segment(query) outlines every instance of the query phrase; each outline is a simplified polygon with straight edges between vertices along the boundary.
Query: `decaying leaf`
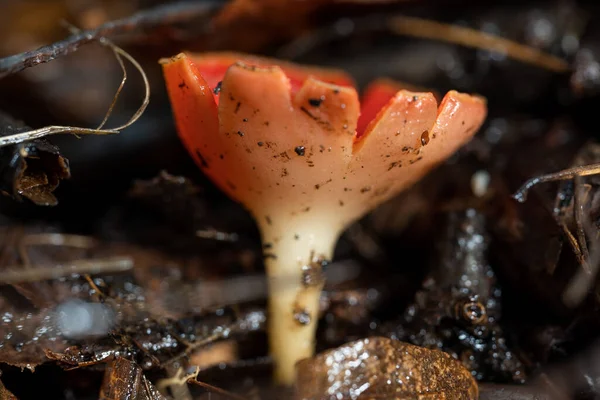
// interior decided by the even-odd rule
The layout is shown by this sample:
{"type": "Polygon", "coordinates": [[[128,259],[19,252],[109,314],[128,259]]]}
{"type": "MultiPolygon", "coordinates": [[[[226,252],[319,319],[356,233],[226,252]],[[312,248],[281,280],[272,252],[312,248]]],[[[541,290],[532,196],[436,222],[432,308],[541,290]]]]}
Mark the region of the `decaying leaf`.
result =
{"type": "Polygon", "coordinates": [[[457,361],[444,352],[426,349],[395,340],[379,337],[372,337],[345,344],[340,347],[326,351],[313,358],[300,361],[297,365],[297,399],[337,399],[340,394],[343,398],[360,399],[416,399],[420,400],[439,399],[478,399],[478,386],[471,374],[457,361]]]}
{"type": "MultiPolygon", "coordinates": [[[[69,161],[61,155],[58,148],[47,141],[42,139],[37,139],[32,141],[0,148],[0,191],[18,200],[24,197],[39,205],[57,205],[57,200],[53,193],[62,180],[70,178],[69,161]]],[[[0,136],[7,136],[31,130],[24,123],[15,120],[7,114],[0,112],[0,136]]]]}
{"type": "Polygon", "coordinates": [[[141,368],[135,363],[124,358],[119,357],[110,364],[105,374],[99,398],[102,400],[116,400],[120,399],[143,400],[167,400],[152,384],[143,374],[141,368]]]}

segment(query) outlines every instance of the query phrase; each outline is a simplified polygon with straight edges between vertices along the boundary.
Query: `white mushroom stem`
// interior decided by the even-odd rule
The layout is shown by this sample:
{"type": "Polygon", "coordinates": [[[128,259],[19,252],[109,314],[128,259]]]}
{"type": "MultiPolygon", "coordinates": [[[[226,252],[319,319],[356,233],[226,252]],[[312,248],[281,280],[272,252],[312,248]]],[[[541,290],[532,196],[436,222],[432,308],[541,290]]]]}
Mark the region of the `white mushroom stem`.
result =
{"type": "Polygon", "coordinates": [[[314,354],[315,334],[317,326],[320,294],[324,284],[322,265],[331,260],[338,236],[335,226],[324,218],[319,221],[311,217],[319,215],[314,211],[305,215],[291,218],[267,216],[259,218],[264,247],[265,266],[269,280],[269,316],[268,323],[271,354],[275,362],[275,378],[278,383],[289,385],[295,381],[295,363],[314,354]]]}

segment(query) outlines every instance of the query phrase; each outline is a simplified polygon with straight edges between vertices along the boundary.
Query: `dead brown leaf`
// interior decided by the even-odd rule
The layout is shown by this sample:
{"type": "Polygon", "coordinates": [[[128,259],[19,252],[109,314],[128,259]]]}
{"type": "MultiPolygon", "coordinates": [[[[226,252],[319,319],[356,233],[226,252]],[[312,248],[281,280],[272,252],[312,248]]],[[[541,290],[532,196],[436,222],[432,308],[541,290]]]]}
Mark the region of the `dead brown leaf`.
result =
{"type": "Polygon", "coordinates": [[[470,399],[474,400],[478,398],[478,386],[471,374],[456,360],[444,352],[427,349],[384,337],[372,337],[348,343],[340,347],[326,351],[313,358],[300,361],[297,366],[297,399],[334,399],[341,394],[343,398],[364,399],[415,399],[419,400],[448,399],[470,399]]]}

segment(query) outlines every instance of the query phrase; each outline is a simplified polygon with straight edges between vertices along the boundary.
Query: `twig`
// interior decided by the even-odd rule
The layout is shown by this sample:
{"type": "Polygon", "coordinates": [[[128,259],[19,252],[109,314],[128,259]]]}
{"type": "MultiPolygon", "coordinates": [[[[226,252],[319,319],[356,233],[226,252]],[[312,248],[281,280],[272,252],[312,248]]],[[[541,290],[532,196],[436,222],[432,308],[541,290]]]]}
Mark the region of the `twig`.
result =
{"type": "MultiPolygon", "coordinates": [[[[513,59],[547,69],[554,72],[565,72],[569,70],[569,64],[564,60],[529,46],[522,45],[513,41],[474,29],[419,18],[400,15],[394,15],[383,20],[370,17],[354,20],[346,18],[339,20],[340,24],[344,23],[361,31],[379,31],[386,29],[396,34],[434,40],[501,53],[513,59]]],[[[350,35],[353,29],[340,28],[335,25],[316,30],[300,37],[283,47],[278,53],[279,57],[295,58],[320,44],[326,43],[350,35]]]]}
{"type": "MultiPolygon", "coordinates": [[[[83,277],[86,282],[87,282],[90,287],[94,292],[94,294],[90,293],[90,296],[95,295],[96,300],[101,300],[107,297],[108,297],[97,285],[93,280],[90,275],[90,274],[84,274],[83,277]]],[[[140,347],[141,348],[142,347],[138,345],[138,347],[140,347]]]]}
{"type": "Polygon", "coordinates": [[[168,378],[164,378],[160,380],[156,383],[156,387],[161,393],[166,394],[166,389],[173,386],[178,386],[186,384],[189,379],[193,379],[199,374],[199,369],[197,366],[193,372],[184,376],[184,370],[180,366],[177,371],[168,378]]]}
{"type": "Polygon", "coordinates": [[[162,379],[157,382],[157,388],[161,393],[166,394],[166,389],[169,388],[171,392],[171,396],[176,400],[191,400],[192,398],[191,394],[187,385],[189,380],[193,380],[199,372],[199,367],[195,368],[194,372],[184,375],[184,371],[182,367],[173,372],[173,366],[167,367],[170,378],[162,379]]]}
{"type": "Polygon", "coordinates": [[[190,378],[187,382],[204,388],[213,392],[218,393],[233,399],[236,400],[248,400],[247,398],[233,393],[212,385],[199,381],[195,378],[190,378]]]}
{"type": "Polygon", "coordinates": [[[218,10],[224,3],[223,1],[209,0],[182,2],[163,5],[147,10],[141,11],[129,17],[106,23],[95,29],[79,32],[61,41],[27,52],[0,59],[0,79],[4,77],[34,66],[52,61],[58,57],[75,52],[81,46],[101,38],[113,38],[117,36],[141,32],[190,20],[202,16],[208,16],[214,11],[218,10]]]}
{"type": "Polygon", "coordinates": [[[600,265],[600,249],[597,237],[592,241],[591,251],[587,248],[586,235],[592,237],[597,236],[588,222],[584,220],[584,204],[589,192],[589,187],[586,192],[581,192],[586,189],[581,181],[581,177],[600,174],[600,163],[578,166],[552,173],[535,177],[527,181],[511,196],[521,203],[526,201],[529,190],[539,183],[575,179],[574,208],[577,238],[566,228],[564,222],[559,223],[567,234],[567,237],[573,248],[575,255],[582,266],[571,279],[562,295],[563,303],[571,308],[579,305],[595,281],[600,265]]]}
{"type": "Polygon", "coordinates": [[[181,353],[165,362],[163,365],[171,364],[181,359],[190,355],[194,351],[199,348],[208,344],[216,341],[227,336],[231,329],[234,327],[235,323],[234,323],[217,332],[212,334],[197,342],[191,344],[181,353]]]}
{"type": "Polygon", "coordinates": [[[63,264],[31,267],[26,269],[17,266],[9,267],[0,272],[0,284],[11,284],[29,282],[35,282],[45,280],[55,279],[75,274],[102,274],[127,271],[133,268],[133,261],[128,257],[111,257],[113,258],[100,259],[78,260],[63,264]]]}
{"type": "Polygon", "coordinates": [[[586,176],[600,174],[600,163],[582,166],[578,166],[553,173],[539,176],[532,178],[525,182],[512,196],[516,200],[522,203],[526,201],[529,190],[534,186],[540,183],[572,179],[577,176],[586,176]]]}

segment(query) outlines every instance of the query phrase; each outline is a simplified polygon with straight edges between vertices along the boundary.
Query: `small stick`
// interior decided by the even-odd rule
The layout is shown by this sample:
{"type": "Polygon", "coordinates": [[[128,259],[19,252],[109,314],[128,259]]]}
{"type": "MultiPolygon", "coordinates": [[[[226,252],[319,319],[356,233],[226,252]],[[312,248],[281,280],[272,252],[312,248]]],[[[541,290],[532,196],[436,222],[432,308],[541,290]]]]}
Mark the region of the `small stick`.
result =
{"type": "Polygon", "coordinates": [[[568,284],[562,296],[563,303],[570,307],[575,307],[580,303],[593,283],[600,267],[600,249],[598,245],[598,238],[593,244],[592,251],[587,250],[586,235],[592,237],[594,233],[588,223],[586,224],[583,217],[583,200],[580,196],[587,197],[589,191],[581,193],[585,188],[581,181],[581,177],[600,174],[600,163],[586,165],[570,168],[550,174],[543,175],[530,179],[515,192],[512,197],[521,203],[526,201],[528,192],[532,187],[540,183],[547,182],[575,179],[574,209],[578,240],[567,230],[568,238],[581,265],[581,269],[577,271],[568,284]]]}
{"type": "Polygon", "coordinates": [[[79,32],[61,41],[27,52],[0,59],[0,79],[4,77],[34,66],[52,61],[58,57],[75,52],[81,46],[96,40],[124,35],[157,28],[164,26],[191,20],[200,16],[208,16],[214,11],[219,10],[224,2],[212,0],[180,2],[162,5],[148,10],[141,11],[123,19],[108,22],[94,29],[79,32]]]}
{"type": "MultiPolygon", "coordinates": [[[[159,380],[156,385],[157,390],[165,395],[167,393],[166,389],[170,387],[172,392],[174,387],[181,387],[187,384],[189,380],[195,378],[199,372],[199,368],[197,366],[192,373],[185,375],[182,366],[172,373],[169,373],[170,377],[159,380]]],[[[167,367],[167,371],[173,369],[173,367],[167,367]]],[[[191,397],[188,389],[188,397],[192,398],[191,397]]],[[[174,396],[176,400],[177,400],[177,396],[174,396]]]]}
{"type": "Polygon", "coordinates": [[[167,365],[186,357],[190,354],[195,350],[210,343],[214,342],[219,339],[227,337],[229,331],[234,327],[235,323],[221,330],[197,342],[193,343],[182,352],[176,356],[170,359],[162,365],[167,365]]]}
{"type": "Polygon", "coordinates": [[[161,381],[163,386],[161,392],[165,391],[166,387],[168,387],[174,400],[193,400],[188,384],[188,381],[195,378],[200,370],[197,367],[192,374],[184,375],[183,367],[179,367],[175,372],[173,365],[167,367],[167,373],[172,377],[161,381]]]}
{"type": "MultiPolygon", "coordinates": [[[[383,27],[396,34],[425,39],[430,39],[504,54],[513,59],[555,72],[562,73],[569,70],[569,64],[564,60],[529,46],[523,45],[508,39],[500,37],[474,29],[419,18],[400,15],[396,15],[387,18],[380,22],[369,18],[350,20],[357,29],[369,31],[379,31],[383,27]]],[[[341,34],[337,28],[332,26],[318,29],[308,34],[302,36],[283,47],[278,53],[280,57],[295,58],[309,51],[317,45],[347,36],[351,33],[345,30],[341,34]]]]}
{"type": "Polygon", "coordinates": [[[462,45],[468,47],[481,49],[505,54],[511,58],[555,72],[563,73],[569,70],[569,65],[566,61],[528,46],[522,45],[516,42],[474,29],[413,17],[403,16],[395,16],[389,19],[389,27],[393,32],[404,35],[438,40],[462,45]]]}
{"type": "Polygon", "coordinates": [[[187,382],[204,388],[213,392],[218,393],[233,399],[236,400],[249,400],[245,397],[241,396],[204,382],[199,381],[195,378],[190,378],[187,382]]]}
{"type": "Polygon", "coordinates": [[[88,274],[102,274],[126,271],[132,269],[134,265],[132,259],[128,257],[114,257],[103,259],[77,260],[65,264],[41,266],[37,266],[24,269],[17,266],[9,267],[0,272],[0,284],[12,284],[28,282],[36,282],[44,280],[51,280],[75,274],[83,275],[88,274]]]}
{"type": "Polygon", "coordinates": [[[586,176],[600,174],[600,163],[570,168],[557,172],[538,176],[530,179],[523,184],[512,196],[515,200],[522,203],[526,201],[529,190],[534,186],[540,183],[567,180],[572,179],[577,176],[586,176]]]}

